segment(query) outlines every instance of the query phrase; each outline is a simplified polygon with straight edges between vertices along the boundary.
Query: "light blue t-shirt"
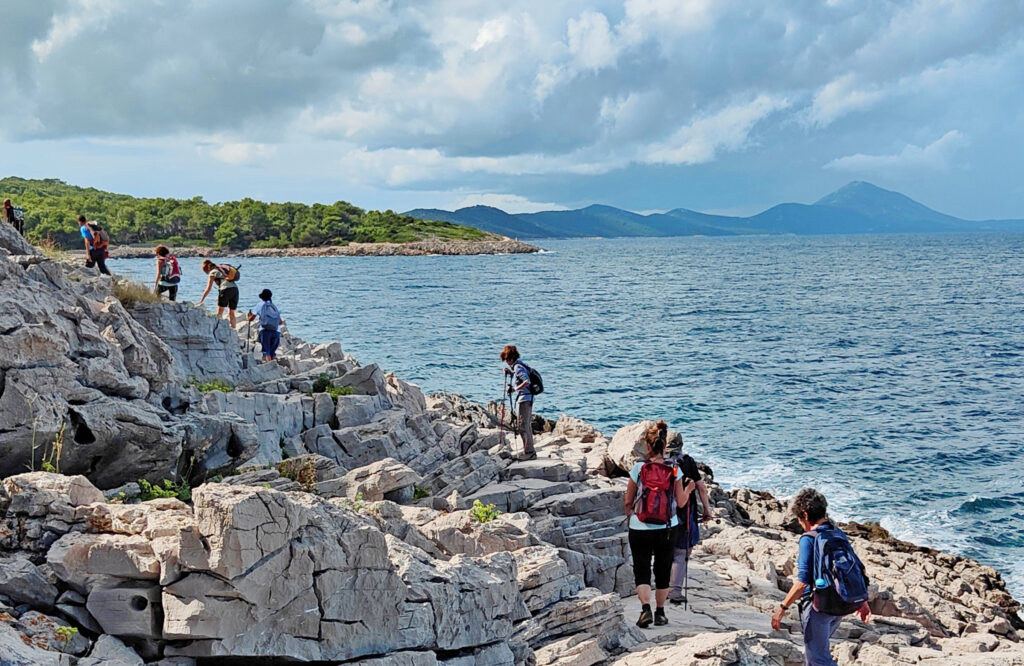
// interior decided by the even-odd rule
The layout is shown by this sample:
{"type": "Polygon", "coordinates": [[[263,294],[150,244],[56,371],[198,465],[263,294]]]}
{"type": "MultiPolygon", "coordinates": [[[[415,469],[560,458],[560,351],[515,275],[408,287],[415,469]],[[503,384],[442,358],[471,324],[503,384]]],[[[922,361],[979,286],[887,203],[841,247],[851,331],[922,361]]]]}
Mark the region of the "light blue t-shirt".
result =
{"type": "MultiPolygon", "coordinates": [[[[650,530],[665,529],[679,525],[678,513],[673,512],[673,516],[669,525],[654,525],[642,522],[636,517],[635,513],[630,515],[629,522],[629,529],[638,530],[650,530]]],[[[639,477],[640,471],[646,461],[638,461],[632,468],[629,474],[634,483],[639,484],[639,477]]],[[[672,483],[682,478],[682,472],[676,467],[676,474],[672,483]]]]}
{"type": "Polygon", "coordinates": [[[94,239],[93,240],[93,235],[89,229],[87,224],[83,224],[79,226],[80,230],[80,233],[83,239],[89,240],[90,248],[94,239]]]}
{"type": "Polygon", "coordinates": [[[514,384],[516,387],[526,381],[526,386],[517,391],[517,403],[528,402],[534,402],[534,397],[530,391],[530,383],[529,373],[525,364],[521,360],[516,362],[513,368],[514,384]]]}

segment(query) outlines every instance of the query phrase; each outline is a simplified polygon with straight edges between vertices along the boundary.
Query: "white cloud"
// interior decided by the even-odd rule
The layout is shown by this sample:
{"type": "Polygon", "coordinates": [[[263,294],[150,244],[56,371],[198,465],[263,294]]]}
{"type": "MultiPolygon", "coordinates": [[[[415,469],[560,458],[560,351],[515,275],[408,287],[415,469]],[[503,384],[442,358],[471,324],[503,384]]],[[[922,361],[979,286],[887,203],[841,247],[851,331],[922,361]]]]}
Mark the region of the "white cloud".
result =
{"type": "Polygon", "coordinates": [[[237,142],[220,142],[220,143],[200,145],[197,150],[202,154],[206,155],[219,162],[232,165],[250,165],[264,162],[272,157],[276,151],[275,147],[259,143],[237,142]]]}
{"type": "Polygon", "coordinates": [[[596,70],[613,65],[617,60],[620,50],[612,33],[607,17],[602,13],[587,10],[577,18],[568,20],[568,48],[578,66],[582,69],[596,70]]]}
{"type": "Polygon", "coordinates": [[[859,172],[874,172],[898,169],[903,170],[945,170],[951,168],[954,152],[968,144],[967,138],[959,130],[951,130],[935,141],[923,147],[907,144],[899,153],[887,155],[856,154],[835,159],[825,165],[829,169],[859,172]]]}
{"type": "Polygon", "coordinates": [[[852,112],[868,109],[884,98],[885,93],[877,88],[863,88],[858,86],[854,75],[849,73],[831,81],[819,89],[814,95],[812,105],[808,112],[808,119],[811,124],[820,127],[826,126],[839,118],[852,112]]]}
{"type": "Polygon", "coordinates": [[[761,95],[749,103],[730,106],[716,113],[698,118],[678,130],[666,141],[654,143],[641,152],[640,161],[651,164],[698,164],[710,162],[722,151],[735,151],[744,147],[754,126],[773,112],[786,108],[790,103],[784,98],[761,95]]]}
{"type": "Polygon", "coordinates": [[[512,214],[523,213],[530,213],[553,210],[568,210],[567,207],[554,203],[545,203],[532,201],[522,196],[511,194],[485,193],[475,193],[464,197],[451,205],[452,209],[481,205],[495,207],[512,214]]]}

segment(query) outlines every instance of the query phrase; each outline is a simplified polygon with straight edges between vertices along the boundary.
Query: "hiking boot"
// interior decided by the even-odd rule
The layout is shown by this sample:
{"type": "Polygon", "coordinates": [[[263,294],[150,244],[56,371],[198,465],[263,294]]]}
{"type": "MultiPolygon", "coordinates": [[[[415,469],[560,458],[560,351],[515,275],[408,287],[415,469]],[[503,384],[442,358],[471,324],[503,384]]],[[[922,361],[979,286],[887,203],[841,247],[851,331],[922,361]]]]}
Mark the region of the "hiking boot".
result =
{"type": "Polygon", "coordinates": [[[668,623],[664,608],[658,608],[654,615],[654,625],[659,626],[667,625],[668,623]]]}
{"type": "Polygon", "coordinates": [[[536,451],[528,451],[530,452],[525,452],[517,459],[520,461],[528,461],[537,460],[538,456],[536,451]]]}
{"type": "Polygon", "coordinates": [[[672,604],[675,605],[681,605],[686,604],[687,600],[685,596],[681,596],[679,597],[671,597],[667,600],[672,604]]]}
{"type": "Polygon", "coordinates": [[[652,623],[653,619],[652,613],[650,609],[649,604],[643,608],[639,618],[637,622],[637,626],[641,628],[647,628],[652,623]]]}

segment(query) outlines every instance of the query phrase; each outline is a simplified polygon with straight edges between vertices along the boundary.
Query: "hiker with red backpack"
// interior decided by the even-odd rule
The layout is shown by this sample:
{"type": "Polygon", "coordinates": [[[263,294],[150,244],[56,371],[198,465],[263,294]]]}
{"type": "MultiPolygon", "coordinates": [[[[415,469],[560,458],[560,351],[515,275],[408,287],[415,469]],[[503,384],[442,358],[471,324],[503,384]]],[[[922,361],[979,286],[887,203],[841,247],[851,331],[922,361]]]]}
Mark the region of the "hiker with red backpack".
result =
{"type": "Polygon", "coordinates": [[[664,625],[668,623],[664,608],[669,592],[671,571],[674,557],[676,535],[675,530],[679,522],[676,507],[685,506],[696,485],[692,479],[684,479],[680,468],[666,462],[664,454],[667,443],[667,424],[663,421],[658,421],[647,429],[644,435],[646,454],[645,460],[637,462],[631,469],[625,497],[625,512],[629,519],[628,539],[633,561],[634,579],[642,609],[636,625],[644,629],[651,624],[664,625]],[[651,613],[651,588],[652,560],[655,583],[656,611],[651,613]]]}
{"type": "Polygon", "coordinates": [[[227,308],[228,320],[233,329],[236,325],[235,311],[238,307],[239,297],[239,291],[236,283],[239,278],[239,271],[237,267],[226,264],[217,264],[209,259],[204,259],[201,266],[203,271],[208,275],[207,285],[198,303],[201,306],[215,283],[218,287],[217,318],[221,318],[227,308]]]}
{"type": "Polygon", "coordinates": [[[844,616],[856,613],[866,623],[871,613],[868,603],[868,579],[863,565],[853,550],[848,538],[827,518],[827,502],[822,494],[811,488],[804,488],[793,500],[791,509],[804,532],[800,539],[796,580],[783,601],[772,616],[771,625],[774,630],[780,630],[782,619],[791,605],[799,600],[798,605],[805,647],[805,665],[810,666],[838,666],[830,652],[830,637],[838,627],[844,616]]]}
{"type": "Polygon", "coordinates": [[[154,293],[158,295],[167,292],[169,301],[175,301],[181,277],[181,270],[177,258],[171,254],[169,249],[166,245],[160,244],[154,250],[156,258],[156,275],[154,285],[154,293]]]}
{"type": "Polygon", "coordinates": [[[82,239],[83,238],[86,256],[86,268],[97,267],[100,273],[110,276],[111,274],[105,262],[108,255],[109,237],[105,231],[96,221],[88,222],[85,216],[80,214],[77,219],[82,239]]]}

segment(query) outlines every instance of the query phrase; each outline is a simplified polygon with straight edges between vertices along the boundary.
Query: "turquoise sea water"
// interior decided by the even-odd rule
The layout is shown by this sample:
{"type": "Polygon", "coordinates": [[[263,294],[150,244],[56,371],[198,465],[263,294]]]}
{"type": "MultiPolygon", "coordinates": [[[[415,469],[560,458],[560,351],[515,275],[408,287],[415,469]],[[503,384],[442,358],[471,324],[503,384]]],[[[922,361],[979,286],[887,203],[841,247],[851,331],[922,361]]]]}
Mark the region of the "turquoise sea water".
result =
{"type": "MultiPolygon", "coordinates": [[[[761,237],[544,241],[545,254],[511,256],[242,259],[242,310],[255,305],[258,290],[269,286],[292,332],[315,341],[337,340],[364,363],[375,362],[428,390],[458,391],[479,402],[500,398],[502,378],[498,352],[511,341],[543,373],[547,389],[536,410],[551,418],[565,412],[593,422],[608,434],[640,418],[663,418],[683,433],[687,449],[713,466],[720,481],[788,494],[808,484],[825,491],[838,518],[879,521],[898,537],[972,556],[1003,570],[1018,597],[1024,593],[1024,235],[947,235],[935,236],[761,237]]],[[[182,299],[196,300],[204,283],[196,260],[183,260],[182,299]]],[[[150,260],[117,260],[111,268],[151,283],[153,268],[150,260]]]]}

